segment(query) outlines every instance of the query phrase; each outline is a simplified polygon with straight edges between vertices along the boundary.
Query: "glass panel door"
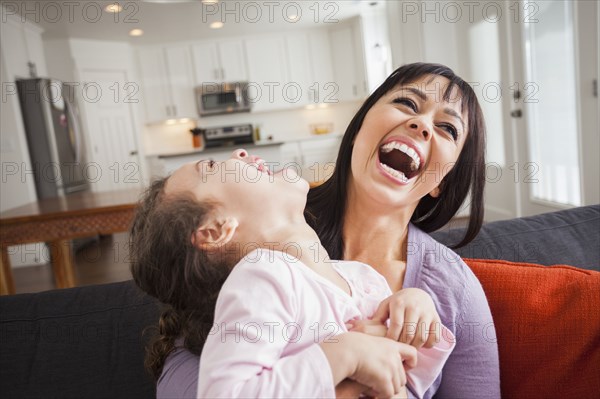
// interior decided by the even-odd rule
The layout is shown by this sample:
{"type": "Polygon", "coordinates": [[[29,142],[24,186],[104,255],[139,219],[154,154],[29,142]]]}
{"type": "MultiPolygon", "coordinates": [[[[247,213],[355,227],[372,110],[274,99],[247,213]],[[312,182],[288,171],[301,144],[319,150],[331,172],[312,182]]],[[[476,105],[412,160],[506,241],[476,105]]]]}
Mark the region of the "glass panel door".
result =
{"type": "Polygon", "coordinates": [[[532,202],[547,203],[576,206],[581,205],[581,184],[580,180],[576,80],[576,63],[573,18],[573,1],[525,1],[523,10],[531,10],[531,20],[524,22],[524,49],[526,82],[523,86],[523,103],[527,116],[528,163],[523,170],[526,174],[523,182],[529,186],[529,197],[532,202]]]}

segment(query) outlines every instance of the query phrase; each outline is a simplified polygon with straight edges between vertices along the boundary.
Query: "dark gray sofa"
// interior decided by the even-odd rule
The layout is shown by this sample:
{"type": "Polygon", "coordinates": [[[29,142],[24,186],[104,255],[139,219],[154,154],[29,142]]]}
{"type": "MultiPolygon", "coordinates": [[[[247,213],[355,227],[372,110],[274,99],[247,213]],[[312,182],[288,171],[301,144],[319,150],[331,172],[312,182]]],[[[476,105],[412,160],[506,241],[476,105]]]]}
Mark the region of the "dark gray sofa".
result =
{"type": "MultiPolygon", "coordinates": [[[[155,396],[154,384],[143,368],[144,329],[157,321],[160,310],[157,302],[139,291],[131,281],[127,282],[0,297],[0,392],[3,398],[23,397],[100,398],[147,398],[155,396]]],[[[477,238],[469,245],[456,251],[463,257],[537,263],[545,265],[564,264],[600,271],[600,204],[530,217],[486,224],[477,238]]],[[[460,229],[433,233],[436,239],[446,245],[459,241],[460,229]]]]}

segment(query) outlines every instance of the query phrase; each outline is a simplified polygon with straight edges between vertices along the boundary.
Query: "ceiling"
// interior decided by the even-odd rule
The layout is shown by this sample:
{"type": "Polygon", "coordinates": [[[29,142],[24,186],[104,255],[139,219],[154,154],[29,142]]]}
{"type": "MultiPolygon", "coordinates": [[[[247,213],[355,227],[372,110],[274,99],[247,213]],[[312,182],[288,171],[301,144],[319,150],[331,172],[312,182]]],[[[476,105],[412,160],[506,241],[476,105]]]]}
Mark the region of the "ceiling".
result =
{"type": "Polygon", "coordinates": [[[199,0],[168,0],[88,1],[68,2],[27,1],[11,1],[19,6],[18,12],[30,21],[35,22],[44,29],[43,38],[77,38],[127,42],[139,44],[150,44],[174,42],[185,40],[206,39],[262,33],[327,26],[331,24],[385,5],[383,1],[352,0],[324,1],[307,0],[289,1],[267,1],[221,0],[214,5],[206,4],[199,0]],[[105,5],[119,3],[123,8],[120,13],[109,13],[102,9],[105,5]],[[144,30],[144,36],[132,37],[127,33],[135,27],[144,30]],[[209,25],[217,20],[225,23],[221,29],[211,29],[209,25]],[[291,19],[297,14],[296,20],[291,19]]]}

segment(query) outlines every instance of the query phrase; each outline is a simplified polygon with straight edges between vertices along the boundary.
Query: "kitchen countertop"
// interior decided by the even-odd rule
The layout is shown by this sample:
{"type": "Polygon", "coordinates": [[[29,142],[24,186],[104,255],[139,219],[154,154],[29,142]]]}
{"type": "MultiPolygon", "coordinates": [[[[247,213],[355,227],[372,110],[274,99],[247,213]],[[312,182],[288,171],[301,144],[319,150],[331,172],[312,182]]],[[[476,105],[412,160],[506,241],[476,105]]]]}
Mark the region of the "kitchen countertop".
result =
{"type": "Polygon", "coordinates": [[[158,153],[148,154],[147,157],[169,158],[194,154],[199,153],[207,154],[229,150],[233,150],[237,148],[243,148],[249,150],[256,148],[274,146],[278,146],[289,143],[318,140],[332,138],[341,138],[344,134],[336,133],[327,133],[329,134],[316,135],[282,141],[261,141],[251,144],[228,145],[219,147],[207,148],[198,148],[180,149],[158,153]]]}
{"type": "Polygon", "coordinates": [[[178,150],[156,154],[151,154],[147,156],[151,157],[166,158],[195,154],[197,153],[208,154],[216,152],[220,152],[230,150],[232,151],[237,148],[243,148],[249,150],[254,148],[274,146],[279,146],[284,144],[284,142],[278,141],[271,141],[267,142],[262,142],[251,144],[247,143],[245,144],[231,145],[227,145],[218,147],[206,148],[194,148],[178,150]]]}

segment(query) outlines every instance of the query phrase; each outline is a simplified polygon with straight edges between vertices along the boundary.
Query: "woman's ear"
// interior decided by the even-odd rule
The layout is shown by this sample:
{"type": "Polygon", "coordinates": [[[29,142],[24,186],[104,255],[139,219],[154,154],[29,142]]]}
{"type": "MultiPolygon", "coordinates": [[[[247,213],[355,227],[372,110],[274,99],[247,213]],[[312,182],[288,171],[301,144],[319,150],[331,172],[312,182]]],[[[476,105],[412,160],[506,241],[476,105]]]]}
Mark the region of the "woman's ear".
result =
{"type": "Polygon", "coordinates": [[[441,189],[440,186],[436,186],[432,191],[430,191],[429,195],[434,198],[438,198],[441,193],[441,189]]]}
{"type": "Polygon", "coordinates": [[[192,235],[191,240],[193,245],[202,250],[217,249],[229,243],[232,239],[239,224],[238,220],[232,217],[228,217],[223,220],[212,219],[198,228],[192,235]]]}

